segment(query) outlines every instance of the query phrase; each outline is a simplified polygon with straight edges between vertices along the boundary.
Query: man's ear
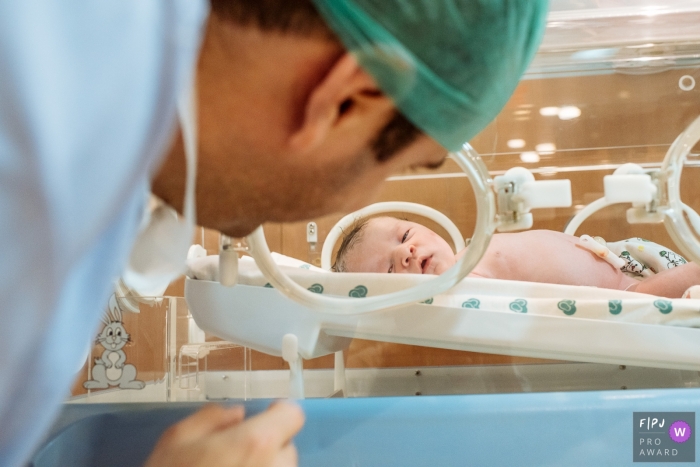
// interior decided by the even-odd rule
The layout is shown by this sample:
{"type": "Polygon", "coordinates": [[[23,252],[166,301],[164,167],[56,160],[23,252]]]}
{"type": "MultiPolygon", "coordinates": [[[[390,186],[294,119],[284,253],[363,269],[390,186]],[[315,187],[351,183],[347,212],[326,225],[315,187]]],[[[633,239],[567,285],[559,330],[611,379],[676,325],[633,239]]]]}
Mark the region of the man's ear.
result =
{"type": "Polygon", "coordinates": [[[290,135],[289,142],[290,147],[293,151],[303,153],[311,150],[320,145],[334,126],[344,117],[354,110],[358,100],[369,97],[381,99],[390,102],[389,98],[384,96],[372,77],[361,68],[354,57],[350,53],[346,53],[338,59],[324,78],[312,90],[305,103],[303,118],[300,126],[290,135]]]}

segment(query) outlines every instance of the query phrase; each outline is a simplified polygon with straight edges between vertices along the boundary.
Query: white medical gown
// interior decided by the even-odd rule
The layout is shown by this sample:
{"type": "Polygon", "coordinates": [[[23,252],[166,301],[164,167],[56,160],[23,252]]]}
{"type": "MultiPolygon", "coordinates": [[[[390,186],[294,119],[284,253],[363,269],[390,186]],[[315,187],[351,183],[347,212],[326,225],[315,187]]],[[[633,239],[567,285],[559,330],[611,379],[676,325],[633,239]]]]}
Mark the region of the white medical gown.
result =
{"type": "Polygon", "coordinates": [[[176,98],[192,76],[209,4],[204,0],[164,0],[70,1],[25,0],[0,2],[0,466],[22,465],[51,423],[68,392],[105,305],[113,279],[119,275],[135,237],[148,188],[148,177],[168,146],[175,125],[176,98]]]}

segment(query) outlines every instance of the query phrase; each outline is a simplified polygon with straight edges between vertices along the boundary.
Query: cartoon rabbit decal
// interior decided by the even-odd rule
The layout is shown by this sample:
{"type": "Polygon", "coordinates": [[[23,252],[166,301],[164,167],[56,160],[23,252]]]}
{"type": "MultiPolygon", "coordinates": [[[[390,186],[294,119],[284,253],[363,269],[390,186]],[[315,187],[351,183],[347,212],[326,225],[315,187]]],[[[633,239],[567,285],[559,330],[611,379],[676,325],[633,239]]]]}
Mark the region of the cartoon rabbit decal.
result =
{"type": "Polygon", "coordinates": [[[96,341],[105,349],[100,358],[95,358],[94,365],[92,369],[92,380],[84,381],[83,386],[87,389],[96,389],[107,388],[111,386],[117,386],[122,389],[142,389],[145,385],[144,381],[136,380],[136,367],[131,364],[126,364],[126,355],[122,348],[130,341],[130,336],[124,327],[122,320],[122,313],[113,294],[109,302],[109,311],[102,319],[105,325],[96,341]]]}

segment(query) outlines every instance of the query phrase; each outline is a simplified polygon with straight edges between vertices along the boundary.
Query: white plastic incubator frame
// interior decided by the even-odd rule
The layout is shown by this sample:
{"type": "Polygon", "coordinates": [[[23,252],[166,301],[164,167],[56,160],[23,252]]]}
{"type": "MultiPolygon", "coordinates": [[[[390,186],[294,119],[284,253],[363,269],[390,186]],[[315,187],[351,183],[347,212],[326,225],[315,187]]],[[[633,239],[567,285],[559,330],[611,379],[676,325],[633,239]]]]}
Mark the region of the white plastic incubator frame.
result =
{"type": "Polygon", "coordinates": [[[247,237],[248,247],[260,270],[273,286],[289,298],[313,310],[339,314],[350,314],[363,313],[400,306],[409,303],[416,303],[448,290],[464,278],[476,265],[485,251],[496,227],[494,194],[491,190],[492,181],[484,165],[475,151],[466,143],[461,150],[451,155],[459,167],[467,174],[475,195],[477,208],[475,232],[468,251],[452,268],[432,280],[408,289],[383,295],[359,299],[324,296],[310,292],[296,283],[280,270],[272,258],[261,226],[247,237]]]}
{"type": "MultiPolygon", "coordinates": [[[[217,283],[187,279],[185,286],[188,305],[200,328],[220,337],[272,355],[282,355],[294,370],[290,383],[290,396],[303,397],[302,358],[311,358],[336,352],[336,368],[335,389],[343,389],[344,383],[341,350],[346,349],[352,337],[443,348],[535,357],[695,370],[700,368],[697,358],[699,346],[696,329],[602,320],[576,319],[515,313],[498,313],[487,310],[454,308],[430,305],[430,320],[425,320],[425,307],[407,293],[417,288],[402,291],[411,303],[402,308],[372,313],[345,311],[339,314],[322,306],[314,308],[291,302],[273,289],[251,286],[225,287],[217,283]]],[[[646,180],[632,178],[633,185],[652,194],[630,193],[626,196],[653,219],[659,220],[659,211],[671,222],[686,222],[683,206],[678,198],[681,167],[686,156],[700,137],[700,118],[672,146],[658,175],[637,174],[646,180]]],[[[501,186],[521,195],[508,201],[519,205],[517,214],[537,205],[537,201],[523,196],[523,184],[510,183],[507,176],[501,186]]],[[[494,203],[487,211],[490,226],[495,227],[498,222],[494,203]]],[[[692,236],[691,226],[686,223],[683,234],[692,236]]],[[[613,296],[622,298],[628,292],[612,291],[613,296]]],[[[351,299],[357,305],[372,299],[351,299]]],[[[611,199],[616,200],[621,195],[610,192],[611,199]]],[[[417,287],[424,286],[435,280],[427,280],[417,287]]],[[[489,187],[490,180],[484,175],[485,185],[489,187]]],[[[334,247],[328,239],[325,248],[334,247]]]]}
{"type": "Polygon", "coordinates": [[[627,220],[631,223],[654,223],[663,222],[667,231],[682,253],[695,262],[700,262],[700,216],[690,207],[682,202],[680,193],[681,177],[684,164],[693,147],[700,141],[700,117],[698,117],[676,139],[669,149],[660,168],[656,170],[646,170],[632,163],[622,165],[611,175],[604,177],[605,196],[591,203],[574,216],[565,229],[565,233],[573,235],[584,221],[597,211],[613,204],[632,203],[632,207],[627,212],[627,220]]]}
{"type": "MultiPolygon", "coordinates": [[[[571,206],[570,180],[535,181],[533,175],[524,168],[515,167],[493,181],[478,154],[466,143],[461,150],[451,154],[452,159],[466,174],[472,186],[476,201],[476,224],[470,247],[454,266],[439,276],[408,289],[359,300],[352,298],[324,296],[310,292],[296,283],[280,270],[272,258],[261,226],[246,238],[247,250],[254,258],[258,267],[271,284],[287,297],[315,311],[337,314],[356,314],[391,308],[422,301],[448,290],[464,278],[474,268],[485,252],[494,230],[517,230],[530,228],[532,224],[531,208],[571,206]]],[[[229,286],[235,285],[236,251],[242,249],[243,242],[224,237],[220,255],[221,284],[229,286]]],[[[458,251],[464,247],[459,229],[445,216],[431,209],[408,208],[409,212],[424,215],[435,220],[446,228],[455,242],[458,251]]],[[[376,213],[374,206],[345,217],[345,223],[351,222],[352,216],[368,215],[376,213]]],[[[330,259],[326,258],[325,268],[330,269],[330,259]]],[[[340,235],[336,229],[334,240],[340,235]]]]}
{"type": "Polygon", "coordinates": [[[684,164],[693,147],[700,141],[700,117],[698,117],[671,145],[660,170],[660,186],[666,194],[666,199],[660,199],[665,205],[663,211],[665,218],[665,225],[671,237],[685,255],[695,262],[700,262],[700,242],[698,238],[700,231],[700,218],[694,210],[682,202],[680,193],[681,177],[684,164]]]}

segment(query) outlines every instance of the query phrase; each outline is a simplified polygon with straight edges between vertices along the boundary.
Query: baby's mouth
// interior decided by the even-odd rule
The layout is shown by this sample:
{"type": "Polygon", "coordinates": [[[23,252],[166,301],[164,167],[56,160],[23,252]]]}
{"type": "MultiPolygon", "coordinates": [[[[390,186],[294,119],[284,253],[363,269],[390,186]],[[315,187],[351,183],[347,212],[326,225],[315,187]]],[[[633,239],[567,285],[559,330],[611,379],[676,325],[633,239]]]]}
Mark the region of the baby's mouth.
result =
{"type": "Polygon", "coordinates": [[[432,256],[427,258],[426,258],[421,261],[421,266],[422,274],[426,274],[427,272],[428,267],[429,267],[431,262],[432,256]]]}

